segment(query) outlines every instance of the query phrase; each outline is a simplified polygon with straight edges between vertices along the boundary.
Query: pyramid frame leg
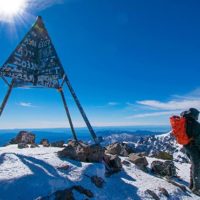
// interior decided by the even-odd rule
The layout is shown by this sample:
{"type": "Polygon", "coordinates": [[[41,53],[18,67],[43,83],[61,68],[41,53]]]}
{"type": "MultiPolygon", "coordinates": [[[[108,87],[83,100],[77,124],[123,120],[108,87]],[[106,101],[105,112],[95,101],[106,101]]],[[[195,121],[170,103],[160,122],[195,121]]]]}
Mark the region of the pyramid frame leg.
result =
{"type": "Polygon", "coordinates": [[[8,91],[7,92],[0,107],[0,116],[1,116],[5,107],[8,100],[8,98],[9,98],[13,88],[14,84],[14,80],[12,79],[11,83],[9,85],[8,91]]]}
{"type": "Polygon", "coordinates": [[[79,100],[75,93],[75,92],[71,85],[69,80],[66,75],[65,73],[65,81],[73,98],[74,98],[74,100],[83,118],[83,119],[85,122],[91,135],[93,139],[96,144],[99,144],[98,138],[97,137],[87,117],[85,111],[84,111],[82,106],[81,105],[79,100]]]}
{"type": "Polygon", "coordinates": [[[62,89],[63,88],[59,88],[58,90],[60,93],[63,103],[65,109],[68,119],[72,133],[75,141],[78,141],[75,130],[73,124],[69,110],[67,104],[66,99],[64,95],[64,93],[62,89]]]}

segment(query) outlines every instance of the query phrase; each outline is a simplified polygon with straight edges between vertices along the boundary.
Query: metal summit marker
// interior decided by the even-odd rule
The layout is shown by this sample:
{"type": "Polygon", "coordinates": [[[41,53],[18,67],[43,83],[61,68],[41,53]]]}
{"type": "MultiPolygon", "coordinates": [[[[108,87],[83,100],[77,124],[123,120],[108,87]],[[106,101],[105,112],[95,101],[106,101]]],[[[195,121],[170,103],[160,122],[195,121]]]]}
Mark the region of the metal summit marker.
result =
{"type": "Polygon", "coordinates": [[[76,134],[71,117],[64,94],[62,88],[64,84],[66,84],[90,132],[96,144],[100,142],[95,133],[80,103],[73,89],[61,63],[55,49],[53,44],[46,29],[41,17],[39,16],[36,21],[32,27],[7,60],[0,69],[0,76],[8,86],[9,88],[2,103],[0,107],[0,117],[2,113],[13,88],[18,87],[35,87],[52,88],[56,89],[60,92],[71,129],[74,139],[77,140],[76,134]]]}
{"type": "Polygon", "coordinates": [[[41,18],[42,17],[38,17],[37,20],[30,30],[25,36],[23,40],[22,40],[8,59],[0,69],[0,75],[5,77],[9,77],[17,80],[17,82],[21,82],[21,85],[27,85],[27,83],[31,84],[34,86],[40,86],[52,88],[59,88],[59,79],[63,78],[64,73],[63,69],[56,52],[47,31],[41,18]]]}

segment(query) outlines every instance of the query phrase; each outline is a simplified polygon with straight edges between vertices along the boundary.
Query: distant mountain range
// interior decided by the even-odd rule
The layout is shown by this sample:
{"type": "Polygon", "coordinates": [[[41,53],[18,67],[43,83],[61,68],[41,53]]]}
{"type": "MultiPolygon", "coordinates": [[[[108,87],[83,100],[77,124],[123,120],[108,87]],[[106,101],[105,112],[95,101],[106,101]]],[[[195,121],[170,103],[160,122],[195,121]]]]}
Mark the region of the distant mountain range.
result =
{"type": "MultiPolygon", "coordinates": [[[[97,136],[102,136],[102,137],[107,139],[108,140],[112,135],[112,140],[117,140],[117,139],[121,141],[135,141],[141,137],[142,136],[148,136],[160,134],[167,132],[168,129],[163,127],[159,129],[159,127],[145,127],[139,127],[142,129],[138,129],[138,127],[95,127],[95,129],[97,136]]],[[[31,132],[35,134],[36,136],[36,142],[40,142],[41,139],[46,138],[51,142],[55,141],[62,140],[66,141],[73,138],[72,137],[71,130],[68,128],[56,128],[52,129],[24,129],[31,132]]],[[[8,143],[11,139],[15,137],[18,132],[22,130],[20,129],[14,129],[10,130],[0,130],[0,146],[2,146],[8,143]]],[[[92,142],[92,139],[89,132],[86,128],[76,128],[77,135],[80,140],[88,141],[92,142]]]]}

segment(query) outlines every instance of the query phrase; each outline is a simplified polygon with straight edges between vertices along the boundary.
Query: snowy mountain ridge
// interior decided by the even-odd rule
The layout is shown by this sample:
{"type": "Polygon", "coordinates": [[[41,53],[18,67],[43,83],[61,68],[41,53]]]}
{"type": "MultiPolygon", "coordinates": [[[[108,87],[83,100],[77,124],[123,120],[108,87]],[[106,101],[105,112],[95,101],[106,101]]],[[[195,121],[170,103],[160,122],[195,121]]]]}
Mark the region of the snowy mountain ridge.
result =
{"type": "MultiPolygon", "coordinates": [[[[61,160],[56,153],[61,149],[51,147],[47,148],[40,146],[39,148],[29,149],[18,149],[16,145],[8,145],[10,146],[0,148],[0,200],[35,199],[41,196],[42,197],[47,196],[58,190],[67,188],[73,185],[78,184],[90,189],[95,194],[93,199],[102,200],[112,199],[115,200],[126,200],[153,199],[149,194],[145,192],[148,189],[153,191],[158,195],[160,199],[168,199],[160,193],[158,188],[163,187],[170,193],[170,199],[199,199],[189,191],[185,193],[177,187],[169,183],[163,179],[142,171],[133,164],[129,166],[124,166],[122,171],[108,178],[104,176],[105,169],[103,164],[99,163],[86,163],[69,160],[61,160]],[[87,177],[88,176],[97,175],[105,180],[105,186],[101,189],[95,187],[87,177]],[[59,166],[67,165],[70,167],[66,170],[59,170],[59,166]]],[[[178,174],[183,181],[187,186],[189,179],[189,164],[184,164],[176,163],[177,168],[179,168],[178,174]]],[[[84,195],[74,192],[75,199],[79,200],[87,198],[84,195]]],[[[155,159],[147,157],[149,164],[155,159]]],[[[127,158],[121,157],[122,161],[127,158]]]]}
{"type": "Polygon", "coordinates": [[[125,133],[117,135],[118,134],[114,134],[110,136],[104,138],[104,142],[103,145],[105,146],[109,144],[120,142],[126,143],[133,148],[135,152],[144,152],[150,157],[155,155],[160,152],[166,152],[172,155],[175,161],[185,162],[187,163],[190,161],[184,152],[184,150],[181,145],[178,144],[175,139],[172,135],[170,130],[170,132],[158,135],[142,136],[139,137],[137,136],[125,133]]]}
{"type": "MultiPolygon", "coordinates": [[[[144,151],[148,152],[148,156],[146,158],[148,162],[147,171],[140,170],[135,164],[129,162],[129,165],[123,164],[128,161],[128,157],[122,157],[120,156],[122,163],[122,171],[119,172],[109,177],[105,177],[105,167],[103,163],[88,163],[66,159],[58,158],[57,152],[63,149],[62,148],[52,147],[45,147],[41,146],[34,148],[17,149],[17,145],[9,145],[5,147],[0,147],[0,200],[37,200],[55,200],[54,192],[79,185],[91,191],[94,196],[89,199],[102,200],[126,200],[155,199],[146,191],[153,191],[159,199],[164,200],[170,199],[171,200],[196,200],[200,198],[193,194],[192,194],[188,187],[190,178],[189,176],[190,164],[178,159],[180,154],[183,156],[181,146],[177,144],[174,138],[169,133],[160,135],[144,137],[137,141],[125,142],[135,147],[136,151],[144,152],[144,151]],[[150,168],[153,161],[158,160],[157,158],[151,157],[155,151],[166,151],[173,154],[174,158],[174,163],[177,169],[177,173],[179,178],[174,180],[188,188],[184,191],[180,188],[172,184],[166,180],[151,173],[150,168]],[[97,188],[91,181],[89,177],[97,176],[102,178],[105,181],[104,188],[97,188]],[[161,188],[164,188],[168,193],[170,197],[166,197],[161,191],[161,188]]],[[[132,138],[127,134],[108,138],[110,142],[116,140],[121,142],[124,138],[128,139],[132,138]]],[[[85,195],[73,190],[73,196],[75,200],[87,199],[89,198],[85,195]]]]}

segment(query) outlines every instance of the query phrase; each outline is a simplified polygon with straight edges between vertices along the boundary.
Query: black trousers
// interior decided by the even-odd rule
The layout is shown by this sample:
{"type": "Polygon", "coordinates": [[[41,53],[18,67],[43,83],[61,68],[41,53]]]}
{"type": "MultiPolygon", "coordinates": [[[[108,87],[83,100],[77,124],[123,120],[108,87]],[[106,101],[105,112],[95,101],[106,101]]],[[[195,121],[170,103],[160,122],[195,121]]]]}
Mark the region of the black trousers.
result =
{"type": "Polygon", "coordinates": [[[184,145],[186,152],[186,153],[189,158],[191,162],[191,170],[190,175],[191,179],[189,180],[191,180],[190,184],[192,188],[193,189],[200,190],[200,149],[194,144],[190,144],[185,146],[184,145]]]}

